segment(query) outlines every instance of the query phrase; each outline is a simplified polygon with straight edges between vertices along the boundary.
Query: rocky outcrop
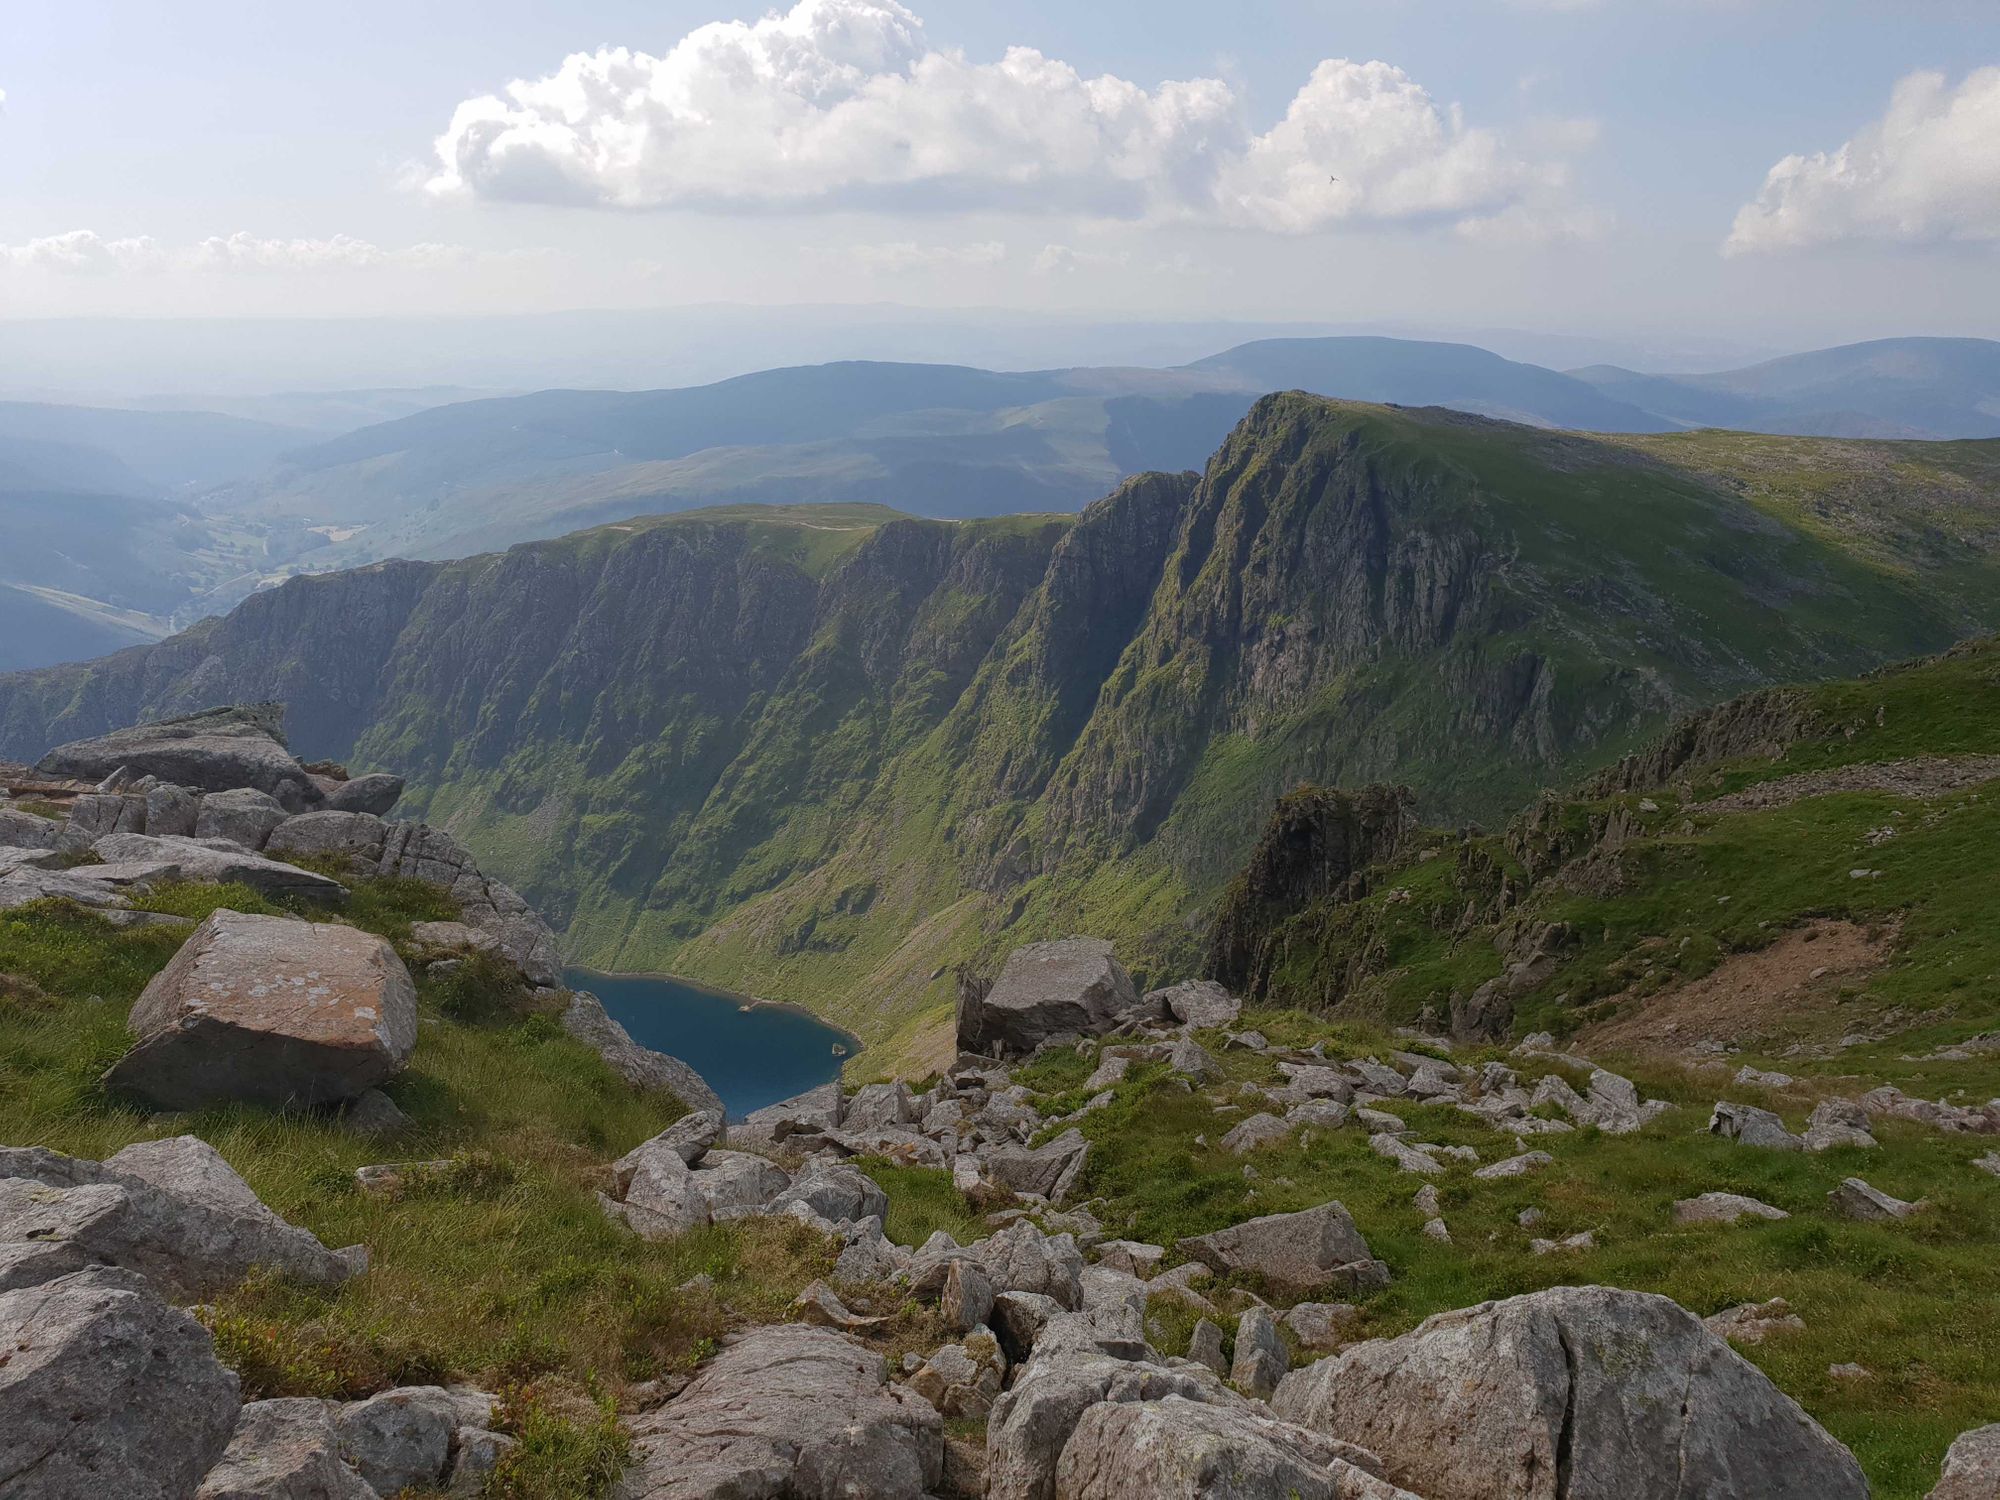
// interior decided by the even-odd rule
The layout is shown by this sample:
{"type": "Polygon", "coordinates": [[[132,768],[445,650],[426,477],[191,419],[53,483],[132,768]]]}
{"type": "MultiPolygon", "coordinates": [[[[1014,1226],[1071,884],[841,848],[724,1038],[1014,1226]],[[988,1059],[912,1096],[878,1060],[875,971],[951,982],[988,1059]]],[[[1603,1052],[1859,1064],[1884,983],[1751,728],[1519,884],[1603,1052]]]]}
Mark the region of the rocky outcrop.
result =
{"type": "Polygon", "coordinates": [[[19,1500],[186,1500],[226,1448],[239,1411],[238,1378],[217,1361],[209,1335],[189,1314],[166,1304],[132,1272],[93,1267],[0,1297],[0,1494],[19,1500]]]}
{"type": "Polygon", "coordinates": [[[204,1478],[195,1500],[379,1500],[379,1494],[341,1454],[333,1407],[315,1398],[287,1398],[250,1402],[242,1408],[223,1458],[204,1478]]]}
{"type": "Polygon", "coordinates": [[[883,1357],[839,1333],[798,1324],[755,1329],[717,1356],[678,1397],[632,1422],[632,1460],[616,1492],[620,1500],[703,1500],[722,1495],[868,1496],[870,1500],[925,1500],[941,1480],[944,1462],[943,1419],[929,1403],[904,1387],[889,1384],[883,1357]]]}
{"type": "Polygon", "coordinates": [[[164,863],[175,864],[184,880],[222,884],[239,883],[273,899],[294,898],[335,904],[348,894],[336,880],[298,866],[227,847],[214,847],[190,837],[119,833],[97,839],[91,847],[105,862],[117,864],[164,863]]]}
{"type": "Polygon", "coordinates": [[[1287,921],[1315,903],[1359,893],[1358,877],[1370,866],[1392,858],[1416,823],[1415,797],[1409,788],[1378,785],[1353,793],[1306,788],[1279,801],[1243,871],[1220,902],[1206,967],[1208,975],[1234,993],[1261,998],[1269,992],[1271,977],[1284,952],[1283,930],[1287,921]]]}
{"type": "Polygon", "coordinates": [[[236,1099],[278,1105],[321,1105],[351,1099],[395,1075],[408,1061],[417,1039],[415,988],[400,958],[384,940],[354,928],[222,911],[208,917],[134,1003],[129,1022],[138,1042],[106,1075],[106,1084],[166,1108],[183,1109],[236,1099]]]}
{"type": "Polygon", "coordinates": [[[1065,1034],[1081,1037],[1100,1035],[1143,1013],[1143,1003],[1108,941],[1081,937],[1031,944],[1015,949],[984,996],[962,991],[956,1025],[960,1052],[1001,1058],[1025,1056],[1048,1038],[1065,1034]]]}
{"type": "Polygon", "coordinates": [[[98,783],[122,770],[135,777],[150,776],[184,788],[219,792],[248,787],[269,794],[289,811],[303,811],[321,804],[325,794],[287,748],[283,735],[283,704],[222,707],[185,717],[135,725],[58,747],[44,756],[36,769],[47,775],[98,783]]]}
{"type": "Polygon", "coordinates": [[[1556,1289],[1438,1315],[1401,1338],[1368,1342],[1286,1377],[1272,1405],[1279,1418],[1382,1454],[1387,1478],[1431,1500],[1484,1500],[1501,1493],[1522,1500],[1663,1500],[1692,1495],[1756,1495],[1762,1500],[1865,1500],[1869,1488],[1852,1456],[1694,1316],[1666,1298],[1599,1287],[1556,1289]]]}
{"type": "Polygon", "coordinates": [[[606,1011],[596,996],[580,991],[574,994],[561,1019],[566,1032],[597,1052],[616,1073],[634,1087],[669,1092],[694,1111],[724,1114],[722,1101],[694,1068],[677,1058],[640,1046],[606,1011]]]}

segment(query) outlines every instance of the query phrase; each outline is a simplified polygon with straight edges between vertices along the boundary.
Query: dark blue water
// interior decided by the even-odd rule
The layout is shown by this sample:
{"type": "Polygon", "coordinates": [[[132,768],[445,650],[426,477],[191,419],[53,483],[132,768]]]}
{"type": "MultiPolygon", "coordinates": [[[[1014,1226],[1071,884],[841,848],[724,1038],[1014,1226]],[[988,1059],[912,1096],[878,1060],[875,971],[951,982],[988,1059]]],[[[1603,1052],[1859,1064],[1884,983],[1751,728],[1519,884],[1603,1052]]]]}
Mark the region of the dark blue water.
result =
{"type": "Polygon", "coordinates": [[[745,997],[666,977],[610,974],[575,968],[564,976],[568,986],[595,993],[608,1011],[642,1045],[677,1056],[698,1070],[722,1099],[732,1119],[839,1077],[842,1063],[859,1045],[853,1037],[793,1008],[752,1002],[745,997]]]}

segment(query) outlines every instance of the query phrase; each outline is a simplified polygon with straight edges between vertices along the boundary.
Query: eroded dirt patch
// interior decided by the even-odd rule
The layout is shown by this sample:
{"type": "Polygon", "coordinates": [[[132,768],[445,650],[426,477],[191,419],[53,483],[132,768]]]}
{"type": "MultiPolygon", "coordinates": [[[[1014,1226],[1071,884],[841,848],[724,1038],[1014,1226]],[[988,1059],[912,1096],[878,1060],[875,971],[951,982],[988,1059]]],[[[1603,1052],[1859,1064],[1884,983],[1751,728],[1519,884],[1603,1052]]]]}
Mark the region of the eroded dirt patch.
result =
{"type": "Polygon", "coordinates": [[[1875,1037],[1884,1017],[1861,1002],[1842,1004],[1837,999],[1887,962],[1898,934],[1894,924],[1867,925],[1823,919],[1783,933],[1762,950],[1730,956],[1707,976],[1623,1005],[1614,1016],[1583,1031],[1576,1040],[1580,1050],[1698,1061],[1736,1048],[1772,1054],[1798,1044],[1813,1046],[1837,1043],[1843,1035],[1875,1037]]]}

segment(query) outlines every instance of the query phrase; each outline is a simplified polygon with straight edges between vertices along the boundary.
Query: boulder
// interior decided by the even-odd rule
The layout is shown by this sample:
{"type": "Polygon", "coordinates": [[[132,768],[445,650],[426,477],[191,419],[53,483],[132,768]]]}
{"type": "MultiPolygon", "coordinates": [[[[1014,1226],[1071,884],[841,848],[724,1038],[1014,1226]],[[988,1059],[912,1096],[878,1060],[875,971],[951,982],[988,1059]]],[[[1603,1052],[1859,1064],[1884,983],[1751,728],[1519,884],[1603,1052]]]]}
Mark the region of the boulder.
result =
{"type": "Polygon", "coordinates": [[[393,1496],[408,1488],[436,1488],[445,1475],[456,1430],[470,1422],[481,1426],[491,1418],[492,1398],[483,1394],[458,1392],[434,1385],[391,1389],[338,1409],[335,1420],[340,1453],[378,1495],[393,1496]]]}
{"type": "Polygon", "coordinates": [[[0,848],[14,848],[40,850],[50,850],[55,847],[64,825],[56,821],[10,807],[0,806],[0,848]]]}
{"type": "Polygon", "coordinates": [[[268,793],[247,787],[210,793],[202,798],[192,833],[197,839],[218,839],[232,842],[252,851],[261,850],[272,832],[291,815],[268,793]]]}
{"type": "Polygon", "coordinates": [[[121,770],[209,793],[250,787],[270,794],[291,812],[319,806],[323,794],[286,747],[282,735],[283,704],[264,704],[214,709],[182,718],[135,726],[61,746],[45,755],[36,768],[46,776],[98,782],[121,770]]]}
{"type": "Polygon", "coordinates": [[[167,1304],[132,1272],[96,1267],[66,1275],[44,1284],[0,1293],[0,1490],[13,1500],[177,1500],[192,1495],[229,1444],[240,1404],[238,1378],[217,1361],[210,1335],[189,1314],[167,1304]]]}
{"type": "Polygon", "coordinates": [[[389,826],[373,814],[353,811],[321,810],[290,817],[271,831],[263,848],[270,855],[300,855],[345,859],[357,865],[371,865],[378,862],[389,826]]]}
{"type": "Polygon", "coordinates": [[[724,1113],[722,1101],[696,1070],[680,1059],[640,1046],[606,1011],[596,996],[580,991],[575,993],[561,1020],[568,1034],[598,1052],[608,1066],[635,1087],[669,1092],[691,1110],[724,1113]]]}
{"type": "MultiPolygon", "coordinates": [[[[462,920],[493,935],[501,952],[533,986],[557,986],[563,981],[560,946],[549,924],[510,887],[483,874],[469,852],[443,831],[422,823],[385,823],[382,849],[371,870],[381,876],[421,880],[444,888],[459,909],[462,920]]],[[[707,1107],[707,1101],[683,1097],[685,1103],[707,1107]]]]}
{"type": "Polygon", "coordinates": [[[135,1001],[128,1022],[139,1041],[105,1076],[106,1085],[169,1109],[193,1109],[220,1102],[247,1101],[279,1106],[324,1104],[350,1099],[394,1076],[408,1062],[416,1040],[416,996],[409,974],[387,941],[354,928],[218,910],[205,920],[135,1001]]]}
{"type": "Polygon", "coordinates": [[[1234,1023],[1241,1014],[1242,1002],[1223,986],[1211,980],[1188,980],[1147,994],[1144,998],[1147,1010],[1162,1011],[1183,1027],[1194,1030],[1226,1026],[1234,1023]]]}
{"type": "Polygon", "coordinates": [[[1741,1344],[1758,1344],[1774,1333],[1803,1332],[1806,1326],[1803,1320],[1792,1312],[1787,1301],[1780,1297],[1761,1303],[1744,1303],[1722,1310],[1703,1319],[1704,1326],[1713,1334],[1730,1342],[1741,1344]]]}
{"type": "Polygon", "coordinates": [[[949,1328],[962,1334],[987,1324],[994,1314],[995,1293],[991,1280],[978,1262],[967,1258],[954,1260],[948,1268],[940,1301],[940,1312],[949,1328]]]}
{"type": "Polygon", "coordinates": [[[959,1050],[983,1056],[1020,1057],[1030,1054],[1047,1038],[1066,1033],[1082,1036],[1102,1035],[1143,1011],[1144,1005],[1108,941],[1081,937],[1027,945],[1013,951],[983,999],[970,990],[963,992],[957,1022],[959,1050]]]}
{"type": "Polygon", "coordinates": [[[1814,1108],[1803,1137],[1805,1149],[1817,1153],[1841,1147],[1874,1148],[1878,1144],[1870,1128],[1870,1118],[1864,1107],[1854,1100],[1832,1098],[1821,1100],[1814,1108]]]}
{"type": "Polygon", "coordinates": [[[719,1110],[696,1110],[684,1116],[664,1131],[642,1143],[613,1164],[613,1172],[621,1195],[627,1193],[633,1178],[648,1156],[657,1151],[670,1152],[687,1167],[698,1166],[704,1155],[723,1138],[723,1119],[719,1110]]]}
{"type": "Polygon", "coordinates": [[[1269,1308],[1254,1304],[1241,1314],[1236,1335],[1230,1375],[1231,1382],[1247,1395],[1261,1399],[1270,1397],[1289,1367],[1289,1356],[1269,1308]]]}
{"type": "Polygon", "coordinates": [[[769,1211],[774,1214],[786,1213],[793,1203],[804,1205],[820,1218],[836,1224],[886,1217],[889,1199],[881,1187],[856,1167],[824,1161],[811,1163],[770,1200],[769,1211]]]}
{"type": "Polygon", "coordinates": [[[411,941],[421,949],[468,953],[499,953],[499,941],[490,933],[466,923],[454,921],[414,922],[411,928],[411,941]]]}
{"type": "Polygon", "coordinates": [[[445,1493],[453,1500],[480,1500],[487,1492],[488,1478],[510,1451],[517,1446],[518,1439],[481,1427],[468,1426],[460,1428],[454,1437],[454,1456],[445,1493]]]}
{"type": "Polygon", "coordinates": [[[1787,1212],[1751,1197],[1723,1192],[1709,1192],[1690,1199],[1676,1201],[1673,1206],[1673,1220],[1680,1224],[1734,1224],[1746,1217],[1770,1221],[1784,1220],[1789,1217],[1787,1212]]]}
{"type": "Polygon", "coordinates": [[[1220,1326],[1204,1316],[1199,1318],[1191,1331],[1187,1359],[1208,1369],[1219,1378],[1227,1378],[1229,1371],[1228,1361],[1225,1355],[1224,1335],[1220,1326]]]}
{"type": "Polygon", "coordinates": [[[754,1329],[711,1361],[677,1398],[631,1421],[632,1458],[614,1494],[621,1500],[706,1500],[719,1495],[867,1497],[871,1500],[922,1500],[939,1486],[944,1466],[943,1419],[915,1393],[889,1383],[883,1358],[839,1333],[792,1324],[754,1329]]]}
{"type": "Polygon", "coordinates": [[[346,888],[327,876],[257,854],[216,847],[197,839],[116,832],[96,840],[93,849],[107,863],[169,862],[179,866],[183,879],[221,884],[239,883],[272,898],[294,897],[319,902],[338,902],[347,896],[346,888]]]}
{"type": "Polygon", "coordinates": [[[1040,1147],[998,1146],[984,1153],[985,1174],[995,1183],[1014,1193],[1029,1194],[1060,1202],[1077,1180],[1087,1162],[1089,1143],[1074,1127],[1040,1147]]]}
{"type": "MultiPolygon", "coordinates": [[[[1195,1402],[1247,1406],[1207,1369],[1187,1361],[1168,1366],[1145,1359],[1127,1358],[1100,1345],[1094,1324],[1082,1316],[1058,1316],[1042,1329],[1030,1361],[995,1404],[987,1428],[987,1500],[1056,1500],[1059,1459],[1086,1412],[1103,1403],[1137,1403],[1179,1395],[1195,1402]]],[[[1114,1347],[1123,1352],[1127,1341],[1119,1340],[1114,1347]]]]}
{"type": "Polygon", "coordinates": [[[1200,1086],[1219,1081],[1223,1076],[1222,1071],[1210,1054],[1191,1038],[1184,1037],[1173,1044],[1168,1056],[1168,1065],[1174,1072],[1184,1075],[1200,1086]]]}
{"type": "Polygon", "coordinates": [[[201,803],[200,797],[184,788],[166,783],[158,783],[145,790],[146,811],[144,832],[157,836],[187,836],[194,834],[201,803]]]}
{"type": "Polygon", "coordinates": [[[935,1351],[910,1377],[907,1385],[948,1419],[985,1419],[999,1393],[1006,1368],[996,1336],[983,1326],[972,1331],[963,1343],[947,1344],[935,1351]]]}
{"type": "Polygon", "coordinates": [[[255,1401],[243,1407],[222,1460],[204,1478],[195,1500],[379,1500],[378,1492],[341,1455],[333,1408],[325,1401],[308,1397],[255,1401]]]}
{"type": "Polygon", "coordinates": [[[1355,1459],[1373,1459],[1347,1445],[1280,1421],[1251,1408],[1219,1406],[1171,1395],[1157,1401],[1100,1403],[1084,1411],[1062,1451],[1055,1474],[1055,1492],[1063,1500],[1228,1500],[1283,1496],[1287,1500],[1419,1500],[1362,1467],[1355,1459]]]}
{"type": "Polygon", "coordinates": [[[1257,1275],[1276,1291],[1302,1294],[1334,1285],[1345,1290],[1374,1289],[1388,1284],[1388,1269],[1375,1258],[1344,1206],[1336,1200],[1309,1210],[1259,1217],[1206,1235],[1179,1240],[1178,1250],[1222,1276],[1240,1272],[1257,1275]]]}
{"type": "Polygon", "coordinates": [[[1098,1263],[1127,1273],[1143,1280],[1151,1277],[1158,1269],[1165,1256],[1163,1247],[1130,1240],[1119,1239],[1103,1242],[1096,1247],[1095,1253],[1098,1263]]]}
{"type": "Polygon", "coordinates": [[[405,790],[405,778],[391,774],[374,773],[352,778],[338,785],[327,795],[326,804],[330,810],[386,817],[405,790]]]}
{"type": "Polygon", "coordinates": [[[1330,1351],[1344,1344],[1360,1320],[1360,1310],[1354,1304],[1303,1302],[1295,1305],[1284,1314],[1284,1321],[1303,1347],[1310,1350],[1330,1351]]]}
{"type": "Polygon", "coordinates": [[[866,1084],[844,1102],[840,1123],[841,1127],[851,1132],[894,1130],[913,1125],[918,1118],[915,1100],[907,1084],[899,1082],[866,1084]]]}
{"type": "Polygon", "coordinates": [[[1032,1222],[1024,1218],[971,1247],[971,1252],[982,1265],[996,1291],[1026,1292],[1049,1296],[1067,1310],[1081,1306],[1083,1260],[1071,1234],[1046,1235],[1032,1222]]]}
{"type": "Polygon", "coordinates": [[[1991,1500],[2000,1495],[2000,1423],[1966,1431],[1954,1440],[1946,1454],[1937,1486],[1930,1491],[1927,1500],[1991,1500]]]}
{"type": "Polygon", "coordinates": [[[1710,1133],[1734,1140],[1743,1145],[1789,1151],[1804,1150],[1804,1142],[1786,1129],[1781,1118],[1772,1112],[1751,1106],[1722,1101],[1715,1105],[1708,1127],[1710,1133]]]}
{"type": "MultiPolygon", "coordinates": [[[[163,1295],[190,1300],[232,1288],[260,1265],[307,1283],[330,1287],[344,1282],[363,1262],[354,1251],[330,1251],[307,1230],[290,1224],[262,1203],[213,1148],[193,1135],[130,1145],[101,1164],[37,1148],[0,1148],[0,1244],[64,1246],[79,1263],[122,1267],[147,1278],[163,1295]]],[[[18,1285],[27,1278],[17,1255],[14,1276],[18,1285]]]]}
{"type": "Polygon", "coordinates": [[[1858,1177],[1848,1177],[1827,1195],[1829,1206],[1833,1211],[1851,1219],[1866,1222],[1893,1222],[1905,1219],[1925,1206],[1920,1202],[1906,1202],[1876,1189],[1858,1177]]]}
{"type": "Polygon", "coordinates": [[[1272,1405],[1279,1418],[1383,1454],[1387,1478],[1431,1500],[1660,1500],[1690,1496],[1756,1496],[1764,1500],[1866,1500],[1868,1485],[1852,1455],[1690,1313],[1664,1297],[1600,1287],[1567,1287],[1439,1314],[1400,1338],[1367,1342],[1287,1376],[1272,1405]]]}
{"type": "Polygon", "coordinates": [[[1294,1127],[1285,1119],[1263,1111],[1246,1116],[1224,1134],[1219,1143],[1221,1149],[1233,1155],[1241,1155],[1288,1138],[1294,1127]]]}
{"type": "Polygon", "coordinates": [[[1531,1151],[1476,1169],[1471,1176],[1479,1180],[1495,1180],[1519,1177],[1551,1164],[1553,1159],[1547,1152],[1531,1151]]]}

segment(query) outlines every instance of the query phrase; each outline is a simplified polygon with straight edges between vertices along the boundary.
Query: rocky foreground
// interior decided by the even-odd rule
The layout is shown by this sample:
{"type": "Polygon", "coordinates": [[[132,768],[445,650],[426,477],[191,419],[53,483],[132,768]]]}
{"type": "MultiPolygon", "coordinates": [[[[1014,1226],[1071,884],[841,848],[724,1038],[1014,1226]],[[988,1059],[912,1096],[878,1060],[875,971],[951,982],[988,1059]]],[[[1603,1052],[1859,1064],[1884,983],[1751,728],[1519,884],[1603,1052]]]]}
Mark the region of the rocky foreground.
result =
{"type": "MultiPolygon", "coordinates": [[[[1212,1103],[1218,1147],[1252,1175],[1268,1148],[1351,1135],[1408,1181],[1428,1238],[1450,1240],[1437,1186],[1455,1174],[1493,1185],[1541,1173],[1552,1137],[1635,1134],[1676,1107],[1538,1037],[1476,1064],[1429,1037],[1368,1057],[1275,1043],[1245,1026],[1237,998],[1209,981],[1140,993],[1107,944],[1083,938],[1017,949],[993,983],[962,989],[956,1064],[929,1085],[832,1086],[731,1122],[691,1069],[634,1045],[588,996],[557,997],[555,947],[546,925],[439,830],[389,820],[396,784],[297,764],[262,714],[230,711],[69,747],[10,783],[37,812],[0,806],[0,907],[70,901],[118,922],[183,925],[182,945],[131,1008],[129,1048],[101,1078],[105,1098],[164,1114],[212,1106],[307,1114],[373,1139],[396,1140],[400,1113],[384,1092],[424,1044],[411,972],[393,944],[346,924],[219,910],[197,923],[131,905],[176,881],[235,882],[291,903],[338,903],[343,871],[425,880],[449,892],[461,919],[411,934],[427,965],[500,957],[628,1084],[677,1093],[690,1112],[606,1167],[598,1206],[624,1232],[663,1245],[745,1219],[790,1221],[823,1238],[825,1271],[776,1323],[738,1325],[698,1367],[623,1390],[625,1500],[743,1497],[908,1497],[1421,1500],[1867,1496],[1855,1458],[1733,1347],[1785,1324],[1783,1305],[1734,1308],[1705,1322],[1668,1298],[1603,1286],[1562,1286],[1437,1315],[1397,1338],[1358,1338],[1356,1305],[1398,1276],[1342,1200],[1256,1216],[1166,1245],[1121,1238],[1102,1200],[1080,1201],[1093,1150],[1082,1128],[1138,1069],[1178,1096],[1212,1103]],[[871,1166],[931,1169],[984,1212],[983,1235],[899,1245],[884,1230],[894,1205],[871,1166]],[[1022,1070],[1079,1053],[1092,1070],[1057,1113],[1022,1070]],[[1430,1140],[1390,1104],[1473,1124],[1492,1149],[1430,1140]],[[891,1359],[884,1338],[915,1307],[938,1336],[891,1359]],[[1251,1053],[1279,1082],[1229,1086],[1224,1059],[1251,1053]]],[[[0,1150],[0,1497],[255,1500],[506,1494],[510,1434],[496,1392],[449,1384],[390,1386],[358,1399],[249,1400],[198,1312],[254,1274],[332,1295],[370,1267],[368,1245],[332,1247],[272,1211],[214,1148],[192,1135],[162,1134],[95,1161],[23,1142],[0,1150]]],[[[1751,1153],[1867,1152],[1883,1119],[1965,1136],[2000,1133],[2000,1109],[1915,1100],[1884,1089],[1819,1104],[1801,1132],[1759,1105],[1718,1100],[1705,1127],[1751,1153]]],[[[1969,1431],[1951,1450],[1933,1500],[2000,1497],[2000,1426],[1969,1431]]],[[[1675,1204],[1677,1222],[1728,1225],[1787,1215],[1752,1196],[1711,1192],[1675,1204]]],[[[1926,1210],[1849,1177],[1827,1214],[1895,1223],[1926,1210]]],[[[391,1200],[450,1163],[385,1161],[360,1170],[359,1189],[391,1200]]],[[[1588,1232],[1533,1240],[1535,1255],[1574,1256],[1588,1250],[1588,1232]]]]}

